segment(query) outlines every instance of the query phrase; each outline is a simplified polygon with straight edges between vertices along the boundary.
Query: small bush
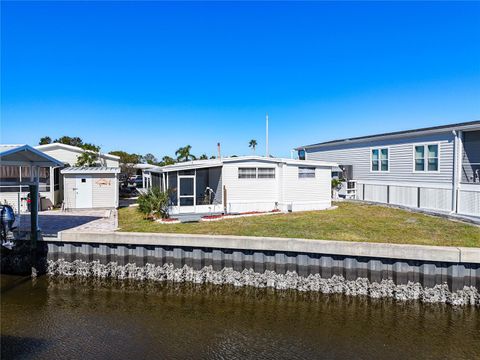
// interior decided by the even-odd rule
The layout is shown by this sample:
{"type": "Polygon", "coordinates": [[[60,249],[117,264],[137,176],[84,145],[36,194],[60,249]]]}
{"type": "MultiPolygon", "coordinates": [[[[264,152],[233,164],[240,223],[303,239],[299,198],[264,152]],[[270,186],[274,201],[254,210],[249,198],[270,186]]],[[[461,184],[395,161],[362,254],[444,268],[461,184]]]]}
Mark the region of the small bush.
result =
{"type": "Polygon", "coordinates": [[[154,187],[149,189],[147,193],[140,195],[138,199],[138,210],[148,218],[161,218],[165,219],[169,217],[168,212],[169,197],[167,192],[162,192],[159,187],[154,187]]]}

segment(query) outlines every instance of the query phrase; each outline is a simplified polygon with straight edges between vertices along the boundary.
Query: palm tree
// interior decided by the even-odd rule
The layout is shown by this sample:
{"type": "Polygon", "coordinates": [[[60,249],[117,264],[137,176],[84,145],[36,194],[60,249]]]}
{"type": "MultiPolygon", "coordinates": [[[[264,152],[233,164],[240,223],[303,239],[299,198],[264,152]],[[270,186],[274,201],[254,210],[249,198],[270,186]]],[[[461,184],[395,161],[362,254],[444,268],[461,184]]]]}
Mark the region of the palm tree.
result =
{"type": "Polygon", "coordinates": [[[252,148],[254,153],[255,153],[255,150],[257,145],[257,141],[255,139],[251,139],[253,140],[250,140],[249,145],[250,148],[252,148]]]}
{"type": "Polygon", "coordinates": [[[199,158],[199,160],[207,160],[208,158],[209,157],[205,154],[202,154],[199,158]]]}
{"type": "Polygon", "coordinates": [[[184,146],[186,147],[180,147],[175,153],[176,156],[177,154],[177,159],[179,162],[183,161],[194,160],[196,159],[195,156],[190,153],[192,147],[189,145],[184,146]]]}

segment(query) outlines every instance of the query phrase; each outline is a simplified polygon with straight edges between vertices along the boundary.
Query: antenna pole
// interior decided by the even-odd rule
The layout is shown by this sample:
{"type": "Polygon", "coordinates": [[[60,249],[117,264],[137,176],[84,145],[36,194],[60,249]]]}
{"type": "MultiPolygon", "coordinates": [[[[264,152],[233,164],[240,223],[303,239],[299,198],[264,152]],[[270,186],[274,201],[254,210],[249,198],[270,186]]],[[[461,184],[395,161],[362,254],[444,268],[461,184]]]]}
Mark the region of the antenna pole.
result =
{"type": "Polygon", "coordinates": [[[269,132],[268,115],[268,111],[266,114],[266,157],[269,157],[269,132]]]}

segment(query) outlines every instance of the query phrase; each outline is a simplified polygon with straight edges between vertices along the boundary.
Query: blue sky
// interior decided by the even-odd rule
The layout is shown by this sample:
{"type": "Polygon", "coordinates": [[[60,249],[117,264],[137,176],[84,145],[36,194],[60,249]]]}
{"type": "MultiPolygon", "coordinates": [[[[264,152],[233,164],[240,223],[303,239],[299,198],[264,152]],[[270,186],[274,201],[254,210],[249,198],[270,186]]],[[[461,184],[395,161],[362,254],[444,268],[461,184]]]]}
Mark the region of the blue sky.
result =
{"type": "Polygon", "coordinates": [[[216,143],[221,141],[224,154],[249,154],[248,141],[253,138],[259,142],[257,153],[263,153],[265,144],[265,111],[270,114],[270,150],[276,156],[289,156],[292,147],[332,139],[480,119],[480,3],[412,2],[399,3],[389,2],[254,3],[68,2],[1,2],[1,143],[37,143],[41,136],[77,136],[101,146],[103,151],[122,150],[143,154],[150,152],[157,156],[172,155],[179,146],[190,144],[194,154],[216,154],[216,143]]]}

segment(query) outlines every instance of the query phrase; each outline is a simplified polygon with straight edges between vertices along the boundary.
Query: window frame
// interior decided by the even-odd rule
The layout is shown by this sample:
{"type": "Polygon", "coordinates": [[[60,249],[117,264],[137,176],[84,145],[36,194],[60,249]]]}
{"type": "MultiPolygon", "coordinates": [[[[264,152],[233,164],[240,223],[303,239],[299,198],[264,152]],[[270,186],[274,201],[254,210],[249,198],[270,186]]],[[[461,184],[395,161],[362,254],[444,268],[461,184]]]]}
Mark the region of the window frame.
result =
{"type": "Polygon", "coordinates": [[[412,172],[415,173],[421,173],[419,174],[428,173],[439,173],[441,168],[440,166],[441,164],[441,143],[439,142],[419,142],[421,143],[416,143],[412,144],[412,172]],[[428,146],[430,145],[436,145],[437,147],[437,170],[428,170],[428,146]],[[424,148],[424,169],[422,170],[416,170],[415,165],[415,148],[419,146],[423,146],[424,148]]]}
{"type": "Polygon", "coordinates": [[[276,178],[276,174],[275,167],[257,167],[256,170],[257,179],[274,179],[276,178]],[[273,170],[273,177],[267,176],[269,177],[263,177],[265,176],[260,177],[260,169],[264,169],[273,170]]]}
{"type": "Polygon", "coordinates": [[[390,150],[390,146],[375,146],[369,148],[370,154],[370,160],[369,167],[370,173],[388,173],[390,172],[391,164],[390,158],[391,153],[390,150]],[[381,150],[383,150],[384,149],[388,150],[387,151],[387,162],[388,170],[381,170],[381,150]],[[378,150],[379,154],[378,161],[378,170],[373,170],[373,150],[378,150]]]}
{"type": "Polygon", "coordinates": [[[241,180],[245,180],[258,179],[258,174],[257,167],[253,167],[249,166],[251,167],[238,167],[237,170],[237,179],[241,180]],[[241,177],[240,170],[243,169],[253,169],[255,172],[255,176],[253,177],[241,177]]]}
{"type": "MultiPolygon", "coordinates": [[[[299,179],[315,179],[316,177],[316,167],[314,166],[298,166],[298,170],[297,177],[299,179]],[[300,169],[313,169],[313,176],[300,176],[300,169]]],[[[311,173],[306,173],[309,174],[311,173]]]]}

